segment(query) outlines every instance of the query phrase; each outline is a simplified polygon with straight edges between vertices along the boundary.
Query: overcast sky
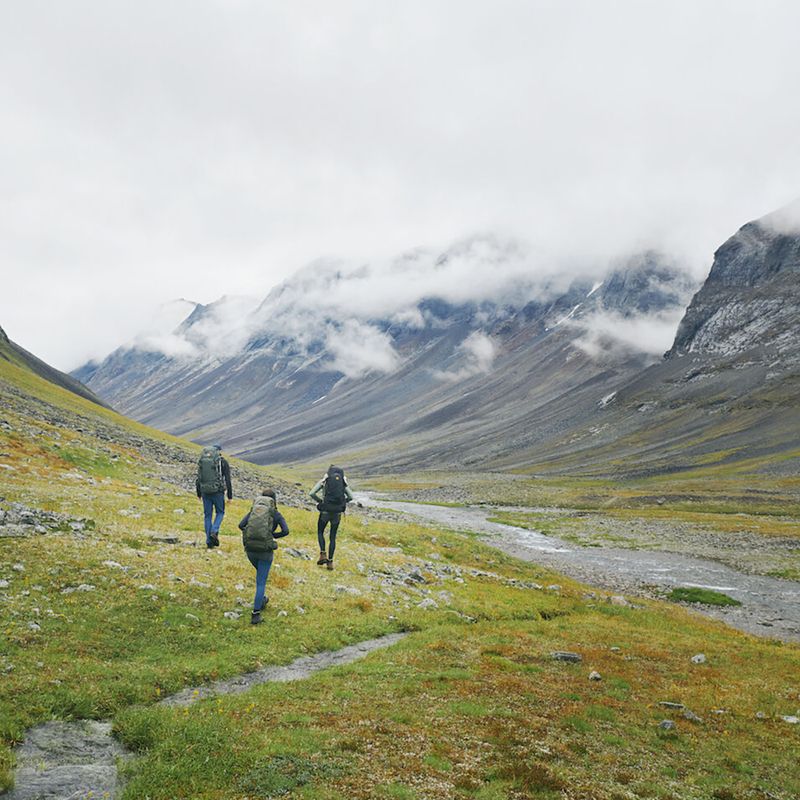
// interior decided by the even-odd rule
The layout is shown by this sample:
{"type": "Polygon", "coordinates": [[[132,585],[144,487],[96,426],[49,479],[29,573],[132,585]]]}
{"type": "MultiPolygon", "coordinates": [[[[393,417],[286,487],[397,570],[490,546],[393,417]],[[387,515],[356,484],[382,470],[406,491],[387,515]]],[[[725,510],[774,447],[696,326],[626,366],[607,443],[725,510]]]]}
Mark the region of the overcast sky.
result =
{"type": "Polygon", "coordinates": [[[740,225],[800,196],[800,4],[792,0],[707,1],[377,0],[327,2],[247,0],[48,0],[0,0],[0,324],[15,341],[64,370],[131,338],[159,304],[181,296],[206,303],[226,293],[266,294],[271,287],[319,255],[366,259],[390,256],[419,245],[442,248],[464,236],[489,232],[521,238],[562,268],[648,246],[666,247],[699,273],[709,267],[713,250],[740,225]]]}

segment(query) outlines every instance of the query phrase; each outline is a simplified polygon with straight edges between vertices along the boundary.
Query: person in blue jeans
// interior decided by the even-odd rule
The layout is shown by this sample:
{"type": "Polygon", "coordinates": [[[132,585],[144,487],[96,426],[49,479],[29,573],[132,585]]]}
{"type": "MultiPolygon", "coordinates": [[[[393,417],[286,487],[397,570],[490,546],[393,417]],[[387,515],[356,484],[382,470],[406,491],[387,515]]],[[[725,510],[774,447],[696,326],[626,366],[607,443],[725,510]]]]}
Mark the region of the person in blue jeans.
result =
{"type": "Polygon", "coordinates": [[[224,517],[226,491],[228,500],[232,500],[232,488],[230,467],[227,461],[221,454],[221,447],[218,443],[211,447],[205,448],[198,463],[198,470],[196,482],[196,489],[197,497],[202,500],[204,512],[204,525],[207,549],[212,549],[219,546],[218,534],[224,517]]]}
{"type": "MultiPolygon", "coordinates": [[[[251,624],[258,624],[262,621],[261,613],[268,602],[265,592],[267,581],[274,557],[274,550],[256,551],[249,550],[245,542],[245,554],[256,571],[256,587],[252,614],[251,619],[251,624]]],[[[271,538],[276,539],[284,537],[290,533],[287,522],[275,505],[272,514],[272,525],[271,538]]],[[[252,513],[256,507],[257,499],[253,508],[238,524],[244,535],[252,513]]],[[[262,497],[268,497],[275,501],[276,497],[275,491],[271,489],[265,489],[262,493],[262,497]]]]}

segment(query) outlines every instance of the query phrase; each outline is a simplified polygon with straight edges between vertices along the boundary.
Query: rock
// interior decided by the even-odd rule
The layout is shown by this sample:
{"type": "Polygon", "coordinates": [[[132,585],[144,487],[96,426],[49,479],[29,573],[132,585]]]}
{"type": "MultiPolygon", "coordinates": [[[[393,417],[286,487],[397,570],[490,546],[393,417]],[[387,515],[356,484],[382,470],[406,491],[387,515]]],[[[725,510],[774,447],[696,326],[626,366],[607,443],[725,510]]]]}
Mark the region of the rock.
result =
{"type": "Polygon", "coordinates": [[[178,508],[174,509],[173,514],[177,515],[181,515],[185,514],[185,510],[182,508],[178,508]]]}
{"type": "Polygon", "coordinates": [[[191,613],[187,612],[185,615],[185,618],[191,620],[189,621],[200,622],[199,617],[191,613]]]}
{"type": "Polygon", "coordinates": [[[621,648],[617,646],[612,646],[610,649],[611,652],[620,652],[621,650],[621,648]]]}
{"type": "Polygon", "coordinates": [[[10,584],[8,580],[4,579],[0,580],[0,589],[8,588],[10,584]]]}
{"type": "Polygon", "coordinates": [[[28,629],[34,632],[38,632],[41,630],[41,626],[38,623],[34,622],[29,622],[27,628],[28,626],[28,629]]]}
{"type": "Polygon", "coordinates": [[[675,723],[671,720],[662,720],[658,725],[658,729],[665,731],[672,731],[676,729],[675,723]]]}
{"type": "Polygon", "coordinates": [[[704,664],[707,660],[705,655],[703,653],[695,655],[691,658],[691,662],[695,664],[704,664]]]}
{"type": "Polygon", "coordinates": [[[683,712],[683,718],[694,723],[702,723],[703,720],[697,715],[689,709],[685,709],[683,712]]]}
{"type": "Polygon", "coordinates": [[[172,534],[166,535],[154,535],[149,538],[155,543],[168,544],[172,545],[181,543],[180,542],[179,536],[172,534]]]}
{"type": "Polygon", "coordinates": [[[302,615],[306,613],[306,611],[303,607],[298,605],[295,609],[297,613],[302,615]]]}
{"type": "Polygon", "coordinates": [[[12,565],[12,570],[21,573],[25,571],[25,567],[24,564],[20,563],[16,563],[12,565]]]}
{"type": "Polygon", "coordinates": [[[288,612],[284,610],[282,610],[277,613],[278,618],[279,617],[286,617],[288,616],[288,612]]]}
{"type": "Polygon", "coordinates": [[[438,591],[437,595],[441,601],[447,605],[451,605],[453,601],[453,596],[450,592],[442,590],[444,591],[438,591]]]}
{"type": "Polygon", "coordinates": [[[209,584],[202,582],[193,577],[189,580],[189,585],[196,587],[203,588],[210,588],[209,584]]]}
{"type": "Polygon", "coordinates": [[[245,588],[244,584],[240,583],[237,583],[234,588],[238,591],[243,591],[246,589],[245,588]]]}
{"type": "Polygon", "coordinates": [[[592,670],[594,671],[591,671],[588,677],[590,681],[601,681],[602,677],[599,672],[592,670]]]}
{"type": "Polygon", "coordinates": [[[234,611],[226,611],[223,615],[226,619],[235,620],[241,618],[241,613],[234,611]]]}
{"type": "Polygon", "coordinates": [[[665,708],[675,710],[682,710],[685,708],[684,704],[667,701],[659,701],[658,705],[665,708]]]}
{"type": "Polygon", "coordinates": [[[153,591],[157,588],[154,585],[150,584],[143,584],[138,587],[140,589],[138,590],[149,591],[153,591]]]}
{"type": "Polygon", "coordinates": [[[111,560],[106,560],[102,562],[102,565],[112,569],[123,569],[121,570],[127,569],[119,563],[115,561],[111,560]]]}
{"type": "Polygon", "coordinates": [[[562,588],[561,585],[555,584],[551,584],[546,587],[547,590],[550,591],[556,592],[560,592],[562,588]]]}
{"type": "Polygon", "coordinates": [[[766,713],[762,711],[758,711],[755,715],[756,719],[763,720],[767,718],[767,717],[766,713]]]}
{"type": "Polygon", "coordinates": [[[790,716],[781,716],[781,720],[789,724],[796,725],[800,723],[800,717],[792,715],[790,716]]]}
{"type": "Polygon", "coordinates": [[[558,661],[572,663],[578,663],[582,661],[582,656],[576,653],[565,651],[555,651],[551,653],[551,659],[558,661]]]}
{"type": "Polygon", "coordinates": [[[631,605],[624,596],[618,595],[608,597],[606,602],[613,606],[622,607],[628,607],[631,605]]]}
{"type": "Polygon", "coordinates": [[[438,603],[431,598],[426,598],[416,605],[417,607],[425,610],[431,610],[438,609],[438,603]]]}
{"type": "Polygon", "coordinates": [[[358,588],[340,585],[336,584],[334,587],[335,592],[338,594],[344,594],[352,596],[360,596],[362,593],[358,588]]]}
{"type": "Polygon", "coordinates": [[[311,556],[305,552],[300,550],[293,547],[286,547],[281,549],[284,554],[297,559],[306,560],[311,560],[311,556]]]}

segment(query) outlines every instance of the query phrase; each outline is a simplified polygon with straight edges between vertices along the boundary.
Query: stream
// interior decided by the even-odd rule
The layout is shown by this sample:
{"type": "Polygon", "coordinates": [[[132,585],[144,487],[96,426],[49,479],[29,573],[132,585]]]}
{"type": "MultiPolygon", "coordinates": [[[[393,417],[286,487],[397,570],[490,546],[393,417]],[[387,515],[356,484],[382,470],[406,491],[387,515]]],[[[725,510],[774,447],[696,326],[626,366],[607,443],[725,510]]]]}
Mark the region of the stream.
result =
{"type": "MultiPolygon", "coordinates": [[[[726,607],[692,606],[701,613],[722,620],[733,627],[760,636],[800,642],[800,582],[743,573],[721,563],[677,553],[619,548],[579,547],[550,535],[488,520],[500,509],[488,507],[449,507],[381,499],[370,493],[358,493],[357,497],[364,505],[390,509],[442,527],[481,534],[487,543],[515,557],[542,565],[588,584],[623,593],[649,596],[678,587],[701,587],[721,592],[739,601],[743,605],[726,607]]],[[[525,508],[513,508],[519,512],[526,512],[525,508]]]]}

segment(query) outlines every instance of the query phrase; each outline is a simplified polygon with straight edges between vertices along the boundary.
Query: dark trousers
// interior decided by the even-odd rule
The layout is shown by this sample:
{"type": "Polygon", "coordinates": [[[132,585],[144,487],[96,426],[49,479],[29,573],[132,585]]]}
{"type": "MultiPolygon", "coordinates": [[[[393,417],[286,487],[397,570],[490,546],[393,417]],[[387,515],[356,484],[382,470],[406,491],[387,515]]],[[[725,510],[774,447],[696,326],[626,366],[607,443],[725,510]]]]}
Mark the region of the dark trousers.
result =
{"type": "Polygon", "coordinates": [[[336,536],[341,520],[341,512],[333,512],[321,511],[319,515],[317,527],[319,548],[321,552],[326,552],[325,533],[325,528],[330,523],[330,548],[328,551],[328,558],[332,560],[334,555],[336,544],[336,536]]]}
{"type": "Polygon", "coordinates": [[[225,496],[224,492],[209,494],[203,494],[202,498],[204,510],[204,523],[207,545],[212,544],[212,537],[216,537],[220,529],[224,515],[225,507],[225,496]]]}

